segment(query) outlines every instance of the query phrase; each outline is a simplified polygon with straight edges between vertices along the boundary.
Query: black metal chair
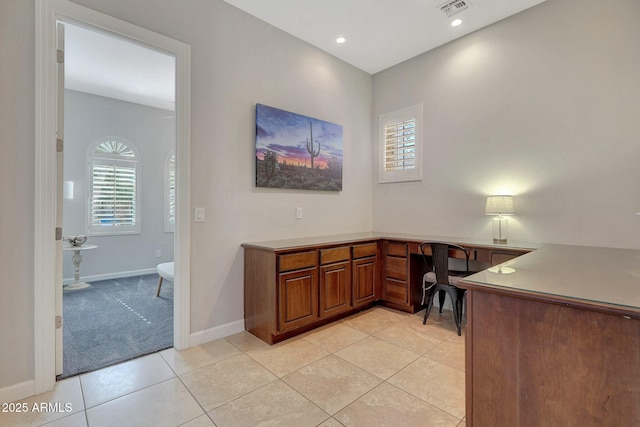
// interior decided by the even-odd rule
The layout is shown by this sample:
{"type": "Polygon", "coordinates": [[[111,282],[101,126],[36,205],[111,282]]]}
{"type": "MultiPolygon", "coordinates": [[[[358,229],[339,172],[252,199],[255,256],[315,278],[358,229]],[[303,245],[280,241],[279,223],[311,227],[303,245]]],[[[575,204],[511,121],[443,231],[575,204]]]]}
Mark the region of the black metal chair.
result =
{"type": "Polygon", "coordinates": [[[438,293],[440,306],[439,312],[442,313],[444,303],[447,293],[452,301],[453,311],[458,335],[460,336],[462,327],[465,290],[456,286],[461,279],[471,274],[469,270],[469,251],[463,247],[455,244],[444,242],[423,242],[419,248],[428,271],[424,274],[422,287],[423,291],[422,305],[428,303],[423,320],[423,324],[425,324],[432,308],[434,296],[438,293]],[[452,250],[464,253],[466,264],[466,271],[459,271],[449,270],[449,252],[452,250]],[[431,253],[429,257],[428,249],[431,253]]]}

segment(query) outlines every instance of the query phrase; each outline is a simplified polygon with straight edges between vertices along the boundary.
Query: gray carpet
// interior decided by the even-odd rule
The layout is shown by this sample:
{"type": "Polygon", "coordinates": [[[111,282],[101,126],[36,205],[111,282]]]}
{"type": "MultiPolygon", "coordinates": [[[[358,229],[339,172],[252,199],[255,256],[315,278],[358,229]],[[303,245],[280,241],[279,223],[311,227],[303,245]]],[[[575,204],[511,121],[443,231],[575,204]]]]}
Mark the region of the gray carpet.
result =
{"type": "Polygon", "coordinates": [[[173,282],[164,280],[159,298],[155,296],[158,278],[157,274],[92,282],[89,288],[63,292],[63,315],[64,319],[63,344],[64,371],[59,379],[95,370],[140,356],[159,351],[173,346],[173,299],[174,295],[173,282]]]}

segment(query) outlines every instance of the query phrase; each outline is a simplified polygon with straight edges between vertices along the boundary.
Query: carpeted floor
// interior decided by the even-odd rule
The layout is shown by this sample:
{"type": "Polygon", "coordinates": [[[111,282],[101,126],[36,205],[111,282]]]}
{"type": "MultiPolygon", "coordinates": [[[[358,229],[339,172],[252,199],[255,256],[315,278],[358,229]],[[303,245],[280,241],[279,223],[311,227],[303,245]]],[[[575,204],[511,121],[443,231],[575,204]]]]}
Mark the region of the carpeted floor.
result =
{"type": "Polygon", "coordinates": [[[63,292],[63,315],[64,321],[63,344],[64,371],[59,379],[91,371],[140,356],[171,347],[173,343],[173,299],[174,295],[173,282],[164,280],[159,298],[155,296],[158,278],[157,274],[93,282],[89,288],[63,292]]]}

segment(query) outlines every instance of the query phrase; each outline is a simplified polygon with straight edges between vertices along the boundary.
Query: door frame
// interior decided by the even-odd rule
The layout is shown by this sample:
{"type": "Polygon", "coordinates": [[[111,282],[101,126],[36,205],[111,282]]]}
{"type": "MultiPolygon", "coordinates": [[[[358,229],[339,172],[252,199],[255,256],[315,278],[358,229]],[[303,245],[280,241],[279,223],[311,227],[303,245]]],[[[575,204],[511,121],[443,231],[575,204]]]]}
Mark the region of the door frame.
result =
{"type": "Polygon", "coordinates": [[[34,395],[53,389],[56,380],[55,351],[55,280],[58,267],[55,222],[56,200],[58,189],[56,183],[56,123],[57,119],[56,22],[60,21],[88,26],[169,54],[176,58],[176,221],[174,240],[175,279],[174,284],[174,347],[179,350],[190,347],[190,120],[190,94],[191,54],[189,45],[124,21],[65,0],[36,0],[35,33],[35,149],[34,258],[34,395]]]}

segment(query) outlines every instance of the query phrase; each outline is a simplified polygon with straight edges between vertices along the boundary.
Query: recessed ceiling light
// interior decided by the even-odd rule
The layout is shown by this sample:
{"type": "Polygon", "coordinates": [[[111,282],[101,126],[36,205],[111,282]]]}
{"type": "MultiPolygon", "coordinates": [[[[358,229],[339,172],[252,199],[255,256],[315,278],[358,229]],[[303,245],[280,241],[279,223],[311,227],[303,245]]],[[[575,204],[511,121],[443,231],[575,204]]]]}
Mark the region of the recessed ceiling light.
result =
{"type": "Polygon", "coordinates": [[[451,22],[451,26],[455,27],[459,26],[462,22],[462,20],[460,19],[455,19],[451,22]]]}
{"type": "Polygon", "coordinates": [[[340,36],[336,38],[336,43],[340,44],[344,44],[346,42],[346,38],[342,36],[340,36]]]}

